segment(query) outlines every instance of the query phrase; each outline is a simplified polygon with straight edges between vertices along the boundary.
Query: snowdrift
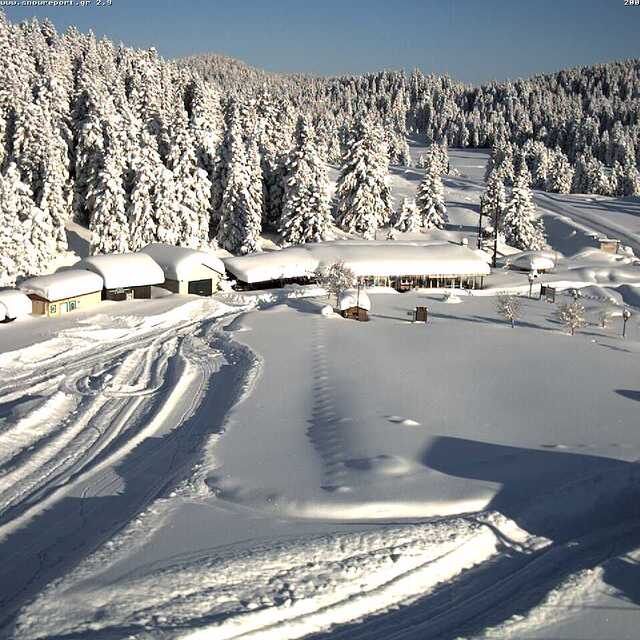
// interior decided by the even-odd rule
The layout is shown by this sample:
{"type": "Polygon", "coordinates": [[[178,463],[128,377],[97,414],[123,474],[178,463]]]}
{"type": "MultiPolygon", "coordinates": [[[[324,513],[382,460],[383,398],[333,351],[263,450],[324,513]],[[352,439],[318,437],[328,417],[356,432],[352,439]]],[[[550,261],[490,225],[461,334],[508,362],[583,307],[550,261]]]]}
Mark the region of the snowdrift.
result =
{"type": "Polygon", "coordinates": [[[15,290],[5,290],[0,292],[0,321],[7,319],[14,319],[31,314],[32,310],[32,304],[30,299],[23,292],[15,290]]]}

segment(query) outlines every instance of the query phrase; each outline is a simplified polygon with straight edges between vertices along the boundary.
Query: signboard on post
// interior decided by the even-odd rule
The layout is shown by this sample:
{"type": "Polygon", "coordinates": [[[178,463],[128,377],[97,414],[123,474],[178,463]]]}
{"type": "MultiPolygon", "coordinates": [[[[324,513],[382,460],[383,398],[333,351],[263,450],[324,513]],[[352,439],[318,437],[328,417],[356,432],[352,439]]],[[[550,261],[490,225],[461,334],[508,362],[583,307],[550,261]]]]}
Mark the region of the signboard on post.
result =
{"type": "Polygon", "coordinates": [[[546,285],[541,285],[540,295],[545,297],[546,302],[555,303],[556,292],[556,288],[546,285]]]}

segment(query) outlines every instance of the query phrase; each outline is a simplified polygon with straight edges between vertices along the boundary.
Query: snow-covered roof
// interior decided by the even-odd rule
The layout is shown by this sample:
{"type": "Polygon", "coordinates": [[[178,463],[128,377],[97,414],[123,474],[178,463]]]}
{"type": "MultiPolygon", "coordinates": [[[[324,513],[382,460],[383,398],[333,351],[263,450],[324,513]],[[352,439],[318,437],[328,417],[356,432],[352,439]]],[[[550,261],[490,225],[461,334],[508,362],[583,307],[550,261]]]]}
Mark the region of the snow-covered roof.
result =
{"type": "Polygon", "coordinates": [[[161,267],[147,253],[128,253],[124,254],[111,254],[97,255],[85,258],[74,266],[79,269],[84,269],[94,272],[103,278],[105,288],[111,289],[160,284],[164,282],[165,276],[161,267]]]}
{"type": "Polygon", "coordinates": [[[305,244],[276,251],[259,253],[223,259],[226,269],[238,280],[249,283],[308,276],[320,267],[326,267],[341,260],[358,276],[433,275],[488,275],[490,270],[485,253],[467,247],[450,243],[342,240],[330,242],[305,244]]]}
{"type": "Polygon", "coordinates": [[[213,254],[188,248],[158,243],[152,243],[140,250],[149,255],[159,264],[167,278],[175,280],[189,280],[192,274],[203,266],[214,271],[219,274],[225,274],[225,269],[223,261],[213,254]]]}
{"type": "Polygon", "coordinates": [[[532,271],[540,270],[541,271],[553,269],[555,266],[555,258],[553,253],[546,251],[526,251],[508,256],[508,261],[511,266],[532,271]]]}
{"type": "Polygon", "coordinates": [[[102,277],[96,273],[82,269],[68,269],[52,274],[30,278],[20,283],[19,288],[26,293],[35,294],[49,301],[54,301],[95,292],[101,291],[104,285],[102,277]]]}
{"type": "Polygon", "coordinates": [[[342,291],[338,297],[338,308],[342,311],[357,306],[368,311],[371,311],[371,302],[369,297],[363,289],[358,293],[357,289],[347,289],[342,291]]]}
{"type": "Polygon", "coordinates": [[[0,310],[0,320],[7,318],[12,319],[28,315],[32,313],[32,303],[25,293],[14,289],[0,290],[0,304],[4,308],[0,310]]]}

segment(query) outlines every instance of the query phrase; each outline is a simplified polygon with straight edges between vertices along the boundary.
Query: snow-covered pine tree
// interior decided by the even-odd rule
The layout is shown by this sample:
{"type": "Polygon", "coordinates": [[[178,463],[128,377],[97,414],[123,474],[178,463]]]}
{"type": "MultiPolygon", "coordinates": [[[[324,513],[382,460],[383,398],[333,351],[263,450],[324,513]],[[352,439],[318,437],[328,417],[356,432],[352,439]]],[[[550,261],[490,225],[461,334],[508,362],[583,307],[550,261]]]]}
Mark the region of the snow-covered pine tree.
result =
{"type": "Polygon", "coordinates": [[[482,214],[490,219],[495,230],[497,224],[501,228],[506,207],[506,193],[504,185],[502,181],[501,173],[498,169],[491,173],[487,182],[487,188],[481,199],[482,214]]]}
{"type": "Polygon", "coordinates": [[[351,233],[361,233],[366,240],[375,237],[376,230],[387,222],[391,211],[391,200],[389,188],[387,184],[388,160],[386,145],[380,127],[366,118],[356,126],[352,142],[350,143],[336,188],[337,201],[336,220],[341,227],[351,233]]]}
{"type": "Polygon", "coordinates": [[[634,164],[630,162],[623,166],[617,161],[614,166],[614,172],[616,188],[616,195],[625,197],[628,196],[635,196],[640,194],[640,174],[634,164]]]}
{"type": "Polygon", "coordinates": [[[416,203],[421,219],[421,226],[427,229],[435,228],[442,229],[444,228],[448,219],[446,209],[444,198],[444,190],[441,177],[439,172],[440,166],[440,162],[432,154],[427,159],[427,164],[424,177],[417,190],[416,203]]]}
{"type": "Polygon", "coordinates": [[[152,200],[157,227],[157,236],[158,242],[175,246],[179,244],[182,228],[180,217],[180,206],[177,198],[175,181],[173,173],[160,164],[159,171],[158,181],[155,187],[152,200]]]}
{"type": "Polygon", "coordinates": [[[536,217],[532,194],[529,187],[528,176],[522,171],[516,178],[511,197],[506,209],[502,226],[507,244],[523,250],[541,250],[545,244],[544,230],[540,220],[536,217]]]}
{"type": "Polygon", "coordinates": [[[0,287],[14,286],[17,276],[24,272],[26,264],[26,251],[23,227],[19,218],[15,192],[7,183],[6,177],[0,174],[0,245],[1,249],[0,254],[0,287]]]}
{"type": "Polygon", "coordinates": [[[92,208],[90,212],[91,250],[91,254],[110,253],[123,253],[129,251],[129,231],[126,210],[126,195],[123,186],[122,170],[118,159],[114,154],[108,153],[105,157],[103,167],[97,177],[95,188],[89,196],[92,208]]]}
{"type": "Polygon", "coordinates": [[[196,145],[193,135],[184,122],[176,124],[177,132],[168,157],[169,168],[173,171],[176,191],[176,199],[180,208],[181,229],[178,241],[179,245],[197,249],[208,245],[211,199],[211,185],[206,171],[199,167],[196,152],[196,145]]]}
{"type": "Polygon", "coordinates": [[[3,226],[2,231],[3,240],[0,263],[0,281],[7,285],[15,284],[15,278],[20,275],[36,274],[45,268],[55,252],[55,237],[50,219],[34,204],[30,187],[21,180],[16,164],[10,163],[3,177],[0,192],[0,220],[3,226]]]}
{"type": "Polygon", "coordinates": [[[218,244],[232,253],[246,254],[260,250],[260,236],[262,216],[262,202],[256,198],[256,186],[253,182],[255,177],[243,140],[240,136],[234,135],[229,138],[228,159],[226,185],[222,198],[220,223],[218,229],[217,238],[218,244]]]}
{"type": "Polygon", "coordinates": [[[279,229],[283,242],[288,245],[316,242],[326,239],[331,223],[330,205],[326,164],[320,159],[314,139],[314,134],[309,121],[305,116],[301,116],[298,122],[295,135],[296,144],[289,156],[286,166],[286,179],[282,213],[279,229]]]}
{"type": "Polygon", "coordinates": [[[420,228],[422,219],[415,200],[404,196],[400,208],[396,213],[393,220],[393,228],[402,232],[417,232],[420,228]]]}
{"type": "Polygon", "coordinates": [[[129,168],[131,175],[131,190],[128,202],[127,216],[129,224],[130,240],[129,246],[132,251],[137,251],[158,239],[158,226],[155,208],[156,193],[165,168],[158,153],[156,138],[146,129],[142,131],[140,144],[134,151],[129,160],[129,168]]]}
{"type": "Polygon", "coordinates": [[[546,186],[546,190],[555,193],[570,193],[574,172],[567,157],[557,148],[553,154],[548,171],[546,186]]]}

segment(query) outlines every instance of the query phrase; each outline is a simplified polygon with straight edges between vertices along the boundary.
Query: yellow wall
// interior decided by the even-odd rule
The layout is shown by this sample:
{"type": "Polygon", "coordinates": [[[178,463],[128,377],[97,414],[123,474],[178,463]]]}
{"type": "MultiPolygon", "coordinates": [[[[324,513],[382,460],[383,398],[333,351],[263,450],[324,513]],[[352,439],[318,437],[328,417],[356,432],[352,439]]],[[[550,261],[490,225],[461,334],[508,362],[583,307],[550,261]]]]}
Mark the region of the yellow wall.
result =
{"type": "Polygon", "coordinates": [[[101,302],[101,292],[99,291],[83,295],[71,297],[56,301],[47,301],[38,297],[32,297],[33,314],[44,315],[51,317],[58,317],[66,313],[71,311],[70,307],[75,303],[75,310],[83,310],[92,307],[101,302]],[[65,308],[65,304],[67,311],[63,311],[65,308]]]}

